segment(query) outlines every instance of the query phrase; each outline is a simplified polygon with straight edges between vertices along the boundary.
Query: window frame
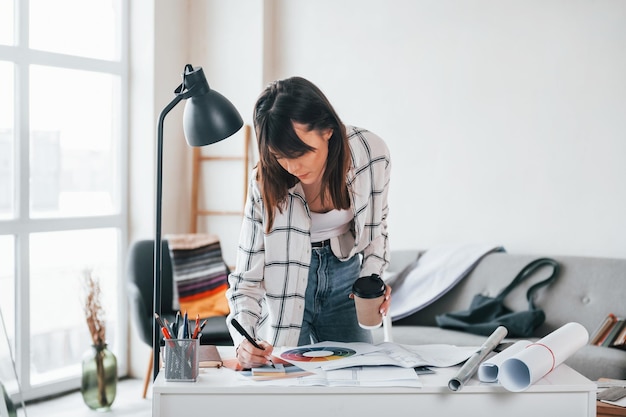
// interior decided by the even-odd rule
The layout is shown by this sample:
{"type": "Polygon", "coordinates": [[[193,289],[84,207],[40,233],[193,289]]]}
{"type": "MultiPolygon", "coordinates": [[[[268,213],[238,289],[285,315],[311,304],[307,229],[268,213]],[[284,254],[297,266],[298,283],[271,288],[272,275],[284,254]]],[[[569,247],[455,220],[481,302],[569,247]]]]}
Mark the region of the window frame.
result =
{"type": "Polygon", "coordinates": [[[116,294],[117,307],[116,344],[114,350],[123,354],[117,355],[119,376],[125,376],[128,366],[127,360],[128,340],[128,313],[126,308],[125,275],[124,276],[128,234],[128,180],[129,124],[128,120],[129,100],[129,2],[118,0],[120,31],[118,35],[120,58],[115,61],[81,57],[29,49],[29,0],[14,0],[15,32],[13,46],[0,45],[0,60],[14,64],[14,139],[13,158],[15,164],[13,181],[14,217],[0,220],[0,234],[14,236],[15,246],[15,265],[14,269],[16,309],[15,314],[15,345],[14,357],[21,387],[22,398],[27,401],[75,389],[80,386],[80,378],[73,377],[32,387],[30,376],[30,327],[29,300],[30,288],[29,253],[29,234],[40,232],[73,231],[83,229],[112,228],[117,229],[119,234],[117,277],[118,294],[116,294]],[[29,207],[29,167],[30,147],[29,114],[30,100],[29,73],[31,65],[38,65],[98,72],[118,76],[120,81],[119,118],[117,149],[118,170],[115,174],[119,197],[117,214],[82,217],[30,218],[29,207]]]}

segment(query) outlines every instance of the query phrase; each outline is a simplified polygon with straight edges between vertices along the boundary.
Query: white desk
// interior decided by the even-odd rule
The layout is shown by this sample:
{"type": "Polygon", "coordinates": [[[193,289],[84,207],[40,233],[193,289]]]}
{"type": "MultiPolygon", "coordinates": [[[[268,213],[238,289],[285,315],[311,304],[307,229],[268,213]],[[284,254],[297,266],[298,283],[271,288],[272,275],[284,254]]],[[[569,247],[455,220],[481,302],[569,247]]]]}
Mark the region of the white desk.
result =
{"type": "MultiPolygon", "coordinates": [[[[419,376],[424,385],[422,388],[390,387],[380,388],[358,387],[284,387],[261,385],[242,385],[233,371],[226,369],[202,369],[196,382],[166,382],[161,371],[153,385],[153,417],[179,417],[183,415],[217,415],[292,417],[348,416],[411,417],[432,415],[443,416],[484,417],[488,416],[515,417],[596,416],[596,385],[592,382],[565,365],[561,365],[524,392],[512,393],[496,384],[485,384],[473,379],[459,391],[453,393],[447,386],[449,379],[456,374],[457,368],[436,368],[436,374],[419,376]]],[[[220,349],[223,358],[233,357],[231,348],[220,349]]]]}

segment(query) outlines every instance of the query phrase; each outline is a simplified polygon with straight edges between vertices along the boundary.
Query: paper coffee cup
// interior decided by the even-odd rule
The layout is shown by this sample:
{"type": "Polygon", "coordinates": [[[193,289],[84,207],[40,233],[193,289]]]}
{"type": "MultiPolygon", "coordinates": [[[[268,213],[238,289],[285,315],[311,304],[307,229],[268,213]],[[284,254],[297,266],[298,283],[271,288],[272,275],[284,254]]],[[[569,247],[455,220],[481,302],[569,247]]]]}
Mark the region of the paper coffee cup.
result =
{"type": "Polygon", "coordinates": [[[354,298],[357,315],[357,319],[360,327],[367,329],[373,329],[379,327],[382,323],[383,318],[380,312],[380,307],[383,302],[385,293],[385,283],[378,275],[374,274],[370,276],[358,278],[353,285],[352,290],[354,298]]]}

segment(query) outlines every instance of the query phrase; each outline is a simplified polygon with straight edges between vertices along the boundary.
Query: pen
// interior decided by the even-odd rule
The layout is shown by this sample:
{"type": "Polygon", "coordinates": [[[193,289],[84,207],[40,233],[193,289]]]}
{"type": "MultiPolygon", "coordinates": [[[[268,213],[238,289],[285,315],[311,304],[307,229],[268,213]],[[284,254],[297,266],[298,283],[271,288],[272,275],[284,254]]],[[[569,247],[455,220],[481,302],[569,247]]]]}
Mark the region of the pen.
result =
{"type": "Polygon", "coordinates": [[[177,311],[174,323],[172,325],[172,333],[177,335],[180,323],[180,311],[177,311]]]}
{"type": "Polygon", "coordinates": [[[183,322],[182,327],[183,325],[182,334],[182,338],[185,339],[189,338],[188,318],[188,315],[186,310],[183,317],[183,322]]]}
{"type": "Polygon", "coordinates": [[[166,327],[161,327],[161,332],[163,335],[165,339],[172,339],[171,335],[166,327]]]}
{"type": "MultiPolygon", "coordinates": [[[[258,349],[265,350],[265,349],[258,344],[250,335],[240,324],[237,320],[233,318],[231,321],[231,323],[239,333],[247,339],[252,345],[258,349]]],[[[270,362],[271,366],[275,368],[275,366],[272,360],[268,359],[270,362]]]]}

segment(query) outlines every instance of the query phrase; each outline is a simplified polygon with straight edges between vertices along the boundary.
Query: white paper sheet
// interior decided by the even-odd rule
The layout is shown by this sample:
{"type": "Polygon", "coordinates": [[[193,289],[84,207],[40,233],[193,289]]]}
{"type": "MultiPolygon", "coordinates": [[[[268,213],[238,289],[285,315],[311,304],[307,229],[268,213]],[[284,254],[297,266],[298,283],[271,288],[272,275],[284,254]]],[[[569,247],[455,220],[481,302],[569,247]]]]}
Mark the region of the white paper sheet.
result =
{"type": "Polygon", "coordinates": [[[626,408],[626,397],[617,401],[613,401],[603,400],[602,402],[613,405],[621,407],[626,408]]]}
{"type": "Polygon", "coordinates": [[[538,341],[530,344],[526,348],[504,361],[499,368],[498,377],[499,382],[505,389],[515,392],[523,391],[550,372],[587,343],[589,335],[585,327],[578,323],[572,322],[566,324],[538,341]]]}
{"type": "Polygon", "coordinates": [[[503,351],[496,354],[487,359],[479,366],[478,375],[479,380],[483,382],[496,382],[498,379],[498,373],[501,366],[504,361],[526,348],[531,342],[527,340],[521,340],[516,342],[503,351]]]}
{"type": "Polygon", "coordinates": [[[452,345],[441,344],[423,345],[404,345],[387,342],[375,345],[364,343],[321,342],[314,344],[292,348],[286,347],[280,349],[279,357],[305,370],[312,370],[320,368],[330,370],[358,366],[371,366],[390,365],[408,368],[420,366],[449,367],[462,362],[471,356],[476,351],[477,347],[465,346],[460,347],[452,345]],[[303,352],[310,349],[322,349],[319,353],[320,359],[324,358],[324,354],[328,355],[329,360],[312,361],[308,358],[315,356],[315,350],[312,355],[287,355],[291,351],[303,352]],[[339,351],[351,350],[354,354],[341,357],[332,354],[339,351]]]}
{"type": "Polygon", "coordinates": [[[416,373],[412,368],[404,368],[393,366],[379,366],[375,367],[354,367],[328,371],[318,370],[316,376],[310,376],[299,378],[298,385],[347,386],[384,387],[394,386],[403,387],[422,387],[423,385],[416,373]]]}
{"type": "Polygon", "coordinates": [[[245,385],[298,386],[350,386],[373,387],[414,387],[421,388],[423,385],[413,368],[404,368],[393,366],[381,366],[377,367],[353,367],[329,371],[325,371],[319,368],[309,372],[310,375],[291,378],[284,378],[261,380],[241,377],[240,384],[245,385]]]}
{"type": "Polygon", "coordinates": [[[337,361],[322,363],[321,368],[325,370],[329,370],[338,369],[349,366],[369,366],[390,365],[407,368],[414,368],[419,366],[448,367],[456,365],[468,359],[472,354],[476,352],[477,347],[458,346],[442,344],[424,345],[404,345],[393,343],[383,343],[376,345],[379,349],[375,351],[358,356],[354,356],[345,359],[338,363],[337,361]]]}

